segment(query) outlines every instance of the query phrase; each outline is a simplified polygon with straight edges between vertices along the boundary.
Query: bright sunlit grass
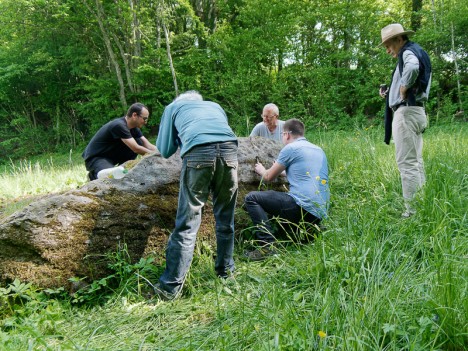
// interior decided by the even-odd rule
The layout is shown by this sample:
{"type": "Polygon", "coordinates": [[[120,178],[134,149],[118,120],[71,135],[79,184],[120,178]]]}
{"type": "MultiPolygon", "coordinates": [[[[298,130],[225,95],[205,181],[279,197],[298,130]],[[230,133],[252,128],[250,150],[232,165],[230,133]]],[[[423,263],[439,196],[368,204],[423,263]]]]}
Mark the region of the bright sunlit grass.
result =
{"type": "Polygon", "coordinates": [[[10,160],[8,164],[0,165],[0,208],[3,212],[0,217],[7,215],[23,207],[32,201],[38,196],[48,194],[55,193],[77,188],[83,185],[87,180],[87,175],[83,161],[79,155],[75,155],[71,153],[66,157],[58,155],[49,156],[33,160],[10,160]]]}

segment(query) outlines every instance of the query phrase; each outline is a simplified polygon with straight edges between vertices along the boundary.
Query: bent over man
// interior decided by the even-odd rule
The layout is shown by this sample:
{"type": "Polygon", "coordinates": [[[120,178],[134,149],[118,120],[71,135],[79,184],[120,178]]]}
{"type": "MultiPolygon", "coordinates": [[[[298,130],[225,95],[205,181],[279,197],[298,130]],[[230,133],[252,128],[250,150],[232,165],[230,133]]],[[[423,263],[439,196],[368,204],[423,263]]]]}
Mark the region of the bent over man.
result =
{"type": "Polygon", "coordinates": [[[261,260],[274,253],[271,246],[276,239],[269,217],[276,216],[293,223],[299,223],[303,221],[313,224],[318,224],[327,216],[328,206],[330,195],[328,181],[328,165],[326,155],[322,149],[306,140],[304,136],[304,124],[295,118],[286,121],[283,128],[282,138],[285,145],[271,168],[267,169],[260,163],[255,164],[255,171],[260,175],[264,181],[272,181],[285,170],[290,187],[289,192],[267,191],[258,191],[250,192],[245,198],[244,207],[249,214],[255,226],[255,237],[260,247],[245,254],[249,260],[261,260]]]}
{"type": "Polygon", "coordinates": [[[82,155],[85,161],[86,168],[88,171],[89,180],[94,180],[98,178],[98,173],[102,170],[114,167],[114,166],[136,158],[138,154],[142,155],[156,151],[156,147],[147,140],[143,135],[140,128],[147,123],[149,116],[149,112],[145,105],[139,103],[135,103],[130,106],[127,112],[126,116],[115,119],[102,126],[93,137],[85,149],[82,155]]]}
{"type": "Polygon", "coordinates": [[[237,165],[237,138],[229,126],[224,110],[216,103],[203,100],[201,95],[195,91],[189,91],[178,96],[164,111],[157,140],[157,146],[162,156],[168,158],[180,148],[180,154],[183,162],[180,179],[179,197],[175,228],[169,238],[166,251],[166,267],[155,288],[155,292],[161,299],[169,300],[177,297],[182,289],[187,272],[191,264],[197,234],[201,221],[202,210],[211,192],[213,201],[213,211],[216,223],[217,252],[215,270],[219,277],[227,277],[234,269],[233,251],[234,245],[234,213],[238,190],[237,165]]]}
{"type": "Polygon", "coordinates": [[[385,127],[386,131],[384,140],[388,145],[392,133],[395,144],[396,160],[400,174],[405,205],[406,210],[402,214],[403,219],[409,217],[416,212],[412,204],[415,194],[425,184],[425,173],[422,153],[423,147],[423,141],[422,134],[427,126],[427,122],[424,104],[429,95],[431,79],[431,64],[430,59],[426,52],[416,43],[409,41],[409,36],[415,33],[409,30],[404,30],[401,24],[390,24],[381,30],[382,44],[386,49],[386,53],[399,60],[393,74],[391,84],[388,90],[381,89],[380,93],[381,97],[386,97],[385,127]]]}

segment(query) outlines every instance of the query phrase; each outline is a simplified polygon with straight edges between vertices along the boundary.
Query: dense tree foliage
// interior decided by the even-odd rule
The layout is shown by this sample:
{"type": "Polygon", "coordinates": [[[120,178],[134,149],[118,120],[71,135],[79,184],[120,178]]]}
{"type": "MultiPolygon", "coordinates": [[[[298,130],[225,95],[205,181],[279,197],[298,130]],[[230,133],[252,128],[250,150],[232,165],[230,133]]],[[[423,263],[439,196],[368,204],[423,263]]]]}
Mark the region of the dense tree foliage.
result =
{"type": "Polygon", "coordinates": [[[153,117],[150,124],[155,132],[163,108],[180,90],[197,89],[208,99],[219,102],[226,110],[237,133],[243,136],[260,118],[261,107],[268,102],[278,103],[283,118],[300,117],[310,126],[325,128],[346,128],[380,121],[384,105],[377,93],[379,84],[388,81],[395,63],[380,46],[380,29],[387,24],[397,22],[417,30],[414,40],[420,43],[430,54],[433,60],[434,72],[429,113],[433,118],[451,120],[466,108],[466,85],[468,78],[467,38],[468,28],[468,3],[463,0],[402,1],[394,0],[103,0],[0,0],[0,158],[19,157],[64,147],[75,148],[87,141],[104,122],[123,114],[130,103],[140,100],[150,107],[153,117]]]}

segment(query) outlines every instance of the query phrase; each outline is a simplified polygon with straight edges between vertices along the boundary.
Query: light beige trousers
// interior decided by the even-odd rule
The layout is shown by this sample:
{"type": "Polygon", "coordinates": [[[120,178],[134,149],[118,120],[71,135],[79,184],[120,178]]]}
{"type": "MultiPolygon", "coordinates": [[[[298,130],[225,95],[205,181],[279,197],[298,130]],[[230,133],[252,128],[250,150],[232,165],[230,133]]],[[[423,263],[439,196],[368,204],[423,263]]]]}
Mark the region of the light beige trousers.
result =
{"type": "Polygon", "coordinates": [[[403,196],[407,210],[411,209],[411,203],[416,193],[425,184],[425,177],[424,164],[422,155],[423,143],[422,133],[427,126],[427,120],[424,108],[415,106],[402,106],[395,111],[392,126],[392,133],[395,145],[396,160],[401,177],[403,196]]]}

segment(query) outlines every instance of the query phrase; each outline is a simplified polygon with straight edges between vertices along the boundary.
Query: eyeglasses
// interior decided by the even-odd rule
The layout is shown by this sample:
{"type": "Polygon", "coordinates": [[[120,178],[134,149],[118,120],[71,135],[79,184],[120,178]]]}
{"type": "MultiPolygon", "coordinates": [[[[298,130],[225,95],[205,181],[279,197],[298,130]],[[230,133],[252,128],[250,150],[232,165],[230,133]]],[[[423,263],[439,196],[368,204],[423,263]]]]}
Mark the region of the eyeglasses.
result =
{"type": "Polygon", "coordinates": [[[149,116],[143,117],[140,115],[137,116],[141,118],[142,118],[145,123],[148,121],[149,116]]]}
{"type": "Polygon", "coordinates": [[[270,120],[271,119],[278,117],[278,115],[274,115],[270,116],[261,114],[261,116],[262,118],[270,120]]]}
{"type": "Polygon", "coordinates": [[[282,132],[282,135],[286,134],[290,134],[292,132],[290,131],[285,131],[287,132],[282,132]]]}

